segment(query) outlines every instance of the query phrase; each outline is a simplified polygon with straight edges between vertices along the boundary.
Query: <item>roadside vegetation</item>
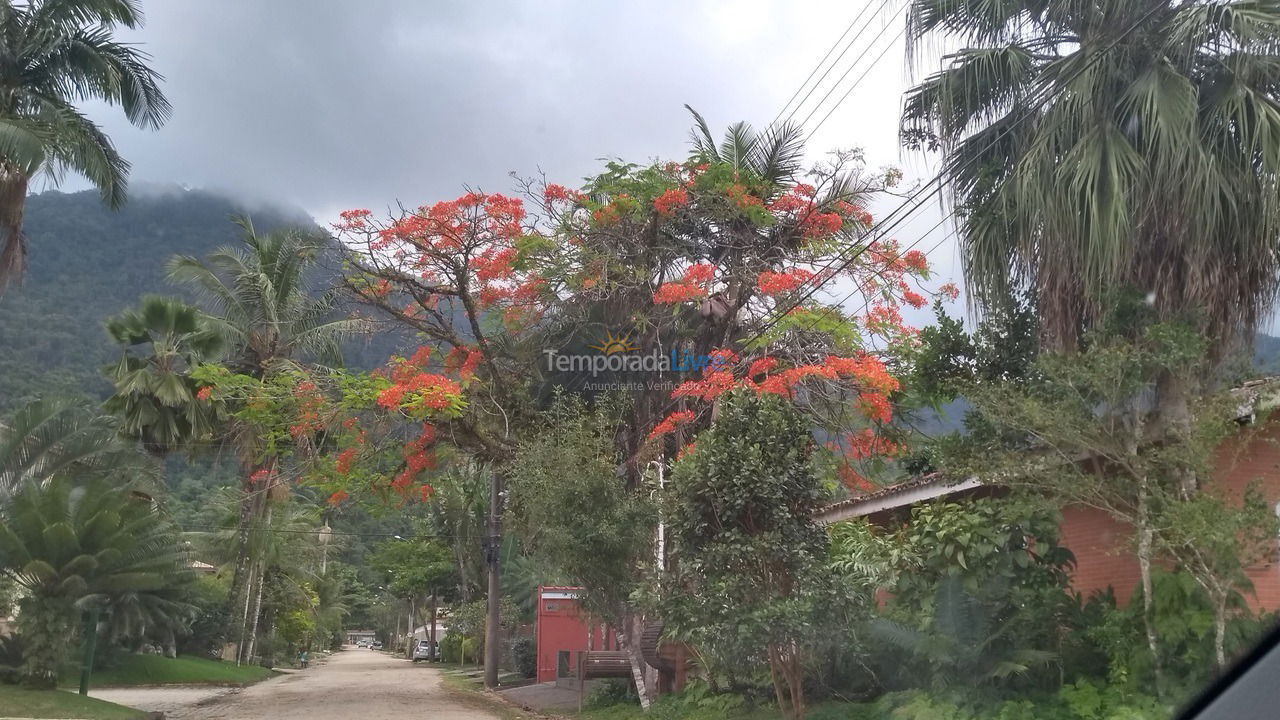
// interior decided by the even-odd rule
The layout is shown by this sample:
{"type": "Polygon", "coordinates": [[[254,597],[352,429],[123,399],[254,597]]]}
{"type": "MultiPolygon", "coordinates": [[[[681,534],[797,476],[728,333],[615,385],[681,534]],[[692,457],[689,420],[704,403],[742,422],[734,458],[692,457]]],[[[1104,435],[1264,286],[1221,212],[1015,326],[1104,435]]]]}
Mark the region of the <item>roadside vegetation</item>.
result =
{"type": "MultiPolygon", "coordinates": [[[[159,655],[142,655],[132,654],[117,659],[109,668],[95,672],[93,676],[93,685],[101,687],[118,687],[160,685],[212,685],[241,686],[251,684],[273,676],[273,670],[255,665],[237,665],[209,659],[185,656],[170,658],[159,655]]],[[[63,678],[75,679],[74,672],[64,672],[63,678]]]]}
{"type": "MultiPolygon", "coordinates": [[[[1280,295],[1280,15],[1270,3],[1134,0],[1008,2],[909,2],[909,53],[957,41],[961,47],[907,93],[901,127],[906,148],[940,153],[973,318],[957,320],[960,286],[940,278],[916,238],[891,238],[870,210],[903,196],[901,171],[870,167],[857,149],[814,157],[799,124],[714,128],[690,107],[690,153],[646,162],[605,161],[577,187],[516,176],[513,190],[347,209],[324,227],[225,223],[225,245],[176,254],[150,247],[166,275],[103,323],[108,395],[99,403],[31,389],[0,418],[0,615],[16,614],[16,634],[0,639],[0,707],[64,717],[134,717],[131,711],[64,692],[88,663],[94,685],[248,684],[345,642],[351,630],[372,631],[386,652],[408,655],[436,616],[448,618],[438,649],[447,666],[474,666],[496,648],[507,679],[536,676],[536,587],[573,585],[593,622],[613,629],[632,676],[600,684],[583,716],[595,720],[942,720],[1157,720],[1169,716],[1276,622],[1248,575],[1274,548],[1280,487],[1263,475],[1228,486],[1235,459],[1274,440],[1274,388],[1247,364],[1253,340],[1280,295]],[[1086,548],[1064,530],[1066,511],[1082,507],[1123,529],[1114,552],[1134,559],[1137,576],[1085,594],[1076,583],[1086,548]],[[824,524],[831,503],[849,506],[905,482],[937,493],[824,524]],[[688,686],[665,693],[648,650],[671,651],[688,686]],[[487,572],[502,568],[499,638],[486,630],[487,572]],[[935,322],[911,328],[903,312],[933,306],[935,322]],[[942,407],[963,408],[938,431],[942,407]],[[491,499],[504,534],[492,539],[491,499]]],[[[29,98],[0,112],[0,291],[11,294],[26,265],[25,187],[37,170],[81,170],[113,205],[124,201],[125,164],[67,103],[86,94],[122,106],[131,122],[157,127],[170,110],[142,57],[110,40],[112,27],[138,25],[135,2],[84,1],[0,3],[0,33],[78,49],[34,54],[44,64],[9,95],[29,98]]]]}
{"type": "Polygon", "coordinates": [[[31,718],[78,718],[84,720],[142,720],[147,714],[131,708],[67,692],[39,690],[0,685],[0,716],[31,718]]]}

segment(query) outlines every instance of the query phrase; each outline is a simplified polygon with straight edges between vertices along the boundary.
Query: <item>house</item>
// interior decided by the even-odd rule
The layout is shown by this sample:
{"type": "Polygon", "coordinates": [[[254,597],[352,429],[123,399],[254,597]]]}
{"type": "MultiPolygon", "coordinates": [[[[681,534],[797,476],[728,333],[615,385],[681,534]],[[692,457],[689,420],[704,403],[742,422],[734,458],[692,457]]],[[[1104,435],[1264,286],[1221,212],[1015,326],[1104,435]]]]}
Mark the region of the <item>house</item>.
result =
{"type": "Polygon", "coordinates": [[[537,624],[536,625],[537,683],[555,682],[558,678],[575,676],[578,653],[587,650],[619,650],[616,634],[608,625],[589,619],[581,606],[582,587],[538,586],[537,624]]]}
{"type": "MultiPolygon", "coordinates": [[[[1061,544],[1073,552],[1077,561],[1072,576],[1072,588],[1084,596],[1112,587],[1118,604],[1126,605],[1139,585],[1140,571],[1134,548],[1132,528],[1099,508],[1073,504],[1062,509],[1061,544]]],[[[1280,416],[1264,419],[1254,432],[1231,437],[1217,449],[1212,490],[1238,499],[1253,482],[1280,516],[1280,416]]],[[[862,517],[882,526],[906,514],[912,505],[940,498],[955,499],[1001,495],[1004,489],[983,484],[975,478],[957,480],[935,473],[823,507],[815,516],[822,524],[862,517]]],[[[1280,611],[1280,563],[1276,553],[1246,571],[1255,591],[1245,597],[1254,610],[1280,611]]],[[[1242,424],[1256,423],[1259,411],[1275,407],[1280,397],[1280,379],[1268,378],[1244,384],[1234,391],[1242,399],[1237,419],[1242,424]]]]}
{"type": "Polygon", "coordinates": [[[376,634],[374,630],[350,630],[346,632],[347,638],[346,644],[354,645],[361,641],[374,642],[376,634]]]}

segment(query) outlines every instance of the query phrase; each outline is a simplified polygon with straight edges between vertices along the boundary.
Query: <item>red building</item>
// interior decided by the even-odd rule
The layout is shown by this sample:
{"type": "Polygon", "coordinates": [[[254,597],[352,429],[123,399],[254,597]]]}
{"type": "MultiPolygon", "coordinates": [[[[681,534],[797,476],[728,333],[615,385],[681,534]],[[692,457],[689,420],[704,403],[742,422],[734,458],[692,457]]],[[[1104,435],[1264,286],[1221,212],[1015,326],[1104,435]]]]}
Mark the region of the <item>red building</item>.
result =
{"type": "Polygon", "coordinates": [[[539,586],[536,631],[537,661],[537,679],[539,683],[556,681],[560,677],[575,677],[578,652],[586,650],[618,650],[616,635],[607,624],[592,621],[587,617],[580,604],[581,587],[539,586]]]}
{"type": "MultiPolygon", "coordinates": [[[[1077,505],[1064,507],[1060,541],[1075,554],[1076,562],[1072,577],[1073,588],[1085,597],[1112,587],[1118,604],[1126,606],[1139,584],[1140,576],[1131,527],[1098,508],[1077,505]]],[[[1254,483],[1280,515],[1280,417],[1271,417],[1262,424],[1225,441],[1217,452],[1214,477],[1206,489],[1238,500],[1249,485],[1254,483]]],[[[950,499],[1001,494],[1001,488],[986,486],[974,479],[957,482],[936,474],[919,478],[863,496],[853,498],[825,507],[816,517],[822,522],[836,522],[861,516],[882,525],[900,520],[912,505],[943,497],[950,499]]],[[[1253,610],[1280,611],[1280,566],[1274,553],[1266,560],[1247,569],[1255,593],[1245,595],[1253,610]]],[[[1274,406],[1278,382],[1259,381],[1240,388],[1252,394],[1241,410],[1240,422],[1251,425],[1255,408],[1274,406]]]]}

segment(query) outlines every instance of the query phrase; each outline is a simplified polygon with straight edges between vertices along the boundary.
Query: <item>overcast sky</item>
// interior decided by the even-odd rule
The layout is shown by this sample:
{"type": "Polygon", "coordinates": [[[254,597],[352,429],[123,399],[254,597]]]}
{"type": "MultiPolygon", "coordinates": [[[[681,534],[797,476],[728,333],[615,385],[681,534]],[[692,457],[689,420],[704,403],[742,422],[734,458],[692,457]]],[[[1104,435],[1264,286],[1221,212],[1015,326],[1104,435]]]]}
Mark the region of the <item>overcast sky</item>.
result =
{"type": "MultiPolygon", "coordinates": [[[[811,129],[835,106],[808,144],[814,158],[835,147],[863,147],[872,165],[898,164],[911,180],[931,177],[927,159],[899,150],[896,128],[903,93],[910,80],[900,37],[902,0],[804,1],[767,0],[606,2],[572,1],[441,3],[406,0],[223,0],[148,0],[144,29],[119,34],[149,51],[175,109],[172,120],[157,133],[133,129],[117,110],[95,105],[86,109],[104,126],[133,165],[132,178],[225,190],[239,197],[297,204],[325,223],[346,207],[385,208],[399,201],[414,206],[457,196],[465,184],[489,191],[510,191],[508,173],[545,171],[550,179],[572,186],[597,169],[602,157],[682,159],[688,151],[689,104],[704,114],[715,132],[738,119],[768,125],[854,18],[867,9],[846,40],[871,21],[832,72],[794,116],[811,129]],[[835,103],[866,72],[843,104],[835,103]],[[836,78],[857,64],[838,86],[836,78]]],[[[946,235],[946,225],[921,238],[941,217],[935,204],[895,235],[927,251],[946,235]]],[[[947,241],[931,253],[941,282],[956,279],[954,247],[947,241]]],[[[873,210],[884,215],[901,201],[892,198],[873,210]]]]}

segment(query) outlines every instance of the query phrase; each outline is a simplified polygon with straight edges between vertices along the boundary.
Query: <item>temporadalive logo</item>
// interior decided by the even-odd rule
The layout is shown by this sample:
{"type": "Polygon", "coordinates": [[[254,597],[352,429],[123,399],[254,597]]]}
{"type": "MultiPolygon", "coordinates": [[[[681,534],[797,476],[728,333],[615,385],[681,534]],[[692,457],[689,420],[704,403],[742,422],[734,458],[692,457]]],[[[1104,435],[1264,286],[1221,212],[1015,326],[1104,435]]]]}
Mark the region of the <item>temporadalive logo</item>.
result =
{"type": "Polygon", "coordinates": [[[585,346],[597,352],[589,353],[562,353],[553,349],[543,350],[546,361],[546,371],[558,373],[581,373],[596,377],[602,374],[635,373],[683,373],[698,372],[722,362],[720,357],[693,353],[686,350],[673,349],[667,352],[652,350],[645,352],[633,342],[631,332],[615,334],[610,330],[594,344],[585,346]]]}

